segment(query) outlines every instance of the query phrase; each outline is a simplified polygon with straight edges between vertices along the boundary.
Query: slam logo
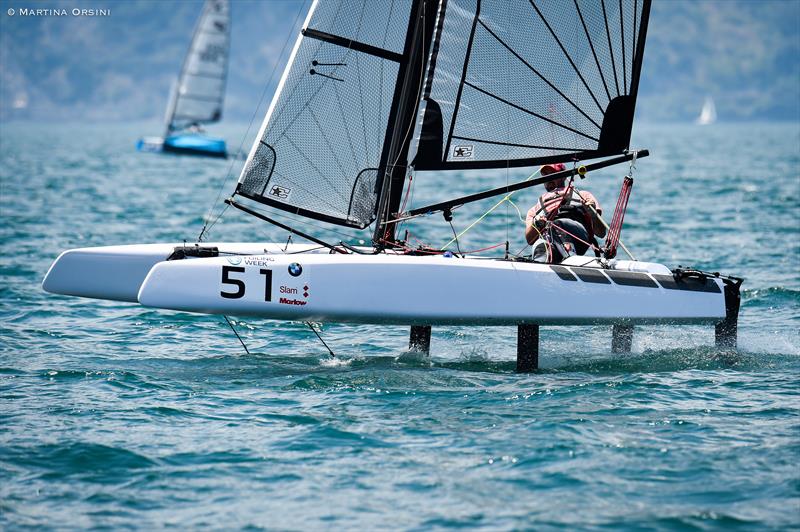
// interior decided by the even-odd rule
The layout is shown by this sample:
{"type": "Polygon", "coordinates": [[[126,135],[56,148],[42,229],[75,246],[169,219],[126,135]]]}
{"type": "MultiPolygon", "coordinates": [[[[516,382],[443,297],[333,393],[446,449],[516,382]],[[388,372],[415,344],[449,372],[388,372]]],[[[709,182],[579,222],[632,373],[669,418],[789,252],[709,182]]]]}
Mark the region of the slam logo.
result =
{"type": "Polygon", "coordinates": [[[274,185],[270,190],[269,195],[275,198],[282,199],[288,199],[291,192],[290,188],[274,185]]]}
{"type": "Polygon", "coordinates": [[[470,159],[474,158],[474,145],[455,145],[452,150],[452,158],[461,160],[470,159]]]}

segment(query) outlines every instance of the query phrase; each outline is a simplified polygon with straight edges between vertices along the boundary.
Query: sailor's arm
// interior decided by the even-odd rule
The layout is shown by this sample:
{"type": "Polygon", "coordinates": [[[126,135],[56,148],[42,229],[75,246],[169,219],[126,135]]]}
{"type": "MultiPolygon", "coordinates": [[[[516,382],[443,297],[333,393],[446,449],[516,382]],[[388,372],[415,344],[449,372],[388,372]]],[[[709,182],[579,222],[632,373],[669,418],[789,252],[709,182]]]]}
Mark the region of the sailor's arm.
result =
{"type": "Polygon", "coordinates": [[[594,235],[599,238],[605,238],[607,231],[606,226],[601,219],[602,210],[597,201],[592,194],[585,191],[580,192],[581,201],[589,207],[594,235]]]}
{"type": "Polygon", "coordinates": [[[543,222],[543,217],[539,216],[533,216],[529,215],[526,219],[525,236],[527,243],[531,245],[541,236],[541,231],[545,224],[543,222]]]}
{"type": "Polygon", "coordinates": [[[594,233],[596,237],[601,238],[605,238],[607,231],[606,227],[601,220],[598,215],[598,211],[591,210],[591,215],[593,227],[592,228],[594,233]]]}

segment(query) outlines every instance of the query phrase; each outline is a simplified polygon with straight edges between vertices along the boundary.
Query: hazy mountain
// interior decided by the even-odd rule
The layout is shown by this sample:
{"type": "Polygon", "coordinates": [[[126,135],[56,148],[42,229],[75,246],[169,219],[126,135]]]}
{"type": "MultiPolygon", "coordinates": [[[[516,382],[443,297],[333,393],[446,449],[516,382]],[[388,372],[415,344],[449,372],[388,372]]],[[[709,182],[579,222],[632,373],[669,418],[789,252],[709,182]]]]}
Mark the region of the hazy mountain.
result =
{"type": "MultiPolygon", "coordinates": [[[[202,4],[200,0],[132,1],[66,1],[0,0],[0,119],[69,120],[99,121],[161,118],[171,82],[177,74],[202,4]],[[74,9],[111,9],[109,16],[19,16],[19,8],[74,9]]],[[[800,120],[800,1],[708,1],[656,0],[653,6],[638,108],[640,121],[691,121],[697,116],[706,94],[714,97],[720,120],[800,120]]],[[[225,113],[230,120],[249,120],[266,86],[269,99],[286,57],[278,57],[290,34],[290,46],[311,1],[298,0],[232,0],[233,29],[231,62],[225,113]],[[277,62],[279,66],[270,86],[266,84],[277,62]]]]}

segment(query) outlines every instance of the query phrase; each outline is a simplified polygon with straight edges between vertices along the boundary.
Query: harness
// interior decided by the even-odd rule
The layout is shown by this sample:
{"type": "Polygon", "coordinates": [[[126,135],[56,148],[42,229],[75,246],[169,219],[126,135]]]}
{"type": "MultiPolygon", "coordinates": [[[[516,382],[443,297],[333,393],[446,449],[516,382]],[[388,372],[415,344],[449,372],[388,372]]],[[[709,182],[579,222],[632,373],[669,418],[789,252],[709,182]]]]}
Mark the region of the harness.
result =
{"type": "Polygon", "coordinates": [[[544,212],[548,223],[549,229],[546,233],[549,237],[551,244],[558,243],[559,252],[563,245],[554,233],[553,229],[552,222],[559,219],[570,219],[582,225],[586,231],[588,238],[588,242],[594,251],[596,256],[600,257],[599,247],[593,229],[593,224],[592,217],[590,212],[583,203],[579,191],[577,195],[578,199],[574,197],[575,189],[571,182],[561,196],[558,206],[548,213],[547,204],[556,200],[559,194],[554,192],[550,202],[546,202],[543,198],[543,196],[539,198],[539,209],[536,214],[544,212]]]}

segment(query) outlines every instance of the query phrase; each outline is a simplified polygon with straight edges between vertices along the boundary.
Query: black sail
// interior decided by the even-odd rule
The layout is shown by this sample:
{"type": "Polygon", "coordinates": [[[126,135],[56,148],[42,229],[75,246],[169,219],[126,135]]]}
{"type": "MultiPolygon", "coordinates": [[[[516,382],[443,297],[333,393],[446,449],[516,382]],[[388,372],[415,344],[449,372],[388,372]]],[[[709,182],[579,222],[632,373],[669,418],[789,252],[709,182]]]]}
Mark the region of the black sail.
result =
{"type": "Polygon", "coordinates": [[[374,220],[379,185],[376,181],[408,26],[411,1],[333,0],[313,4],[240,178],[236,194],[278,209],[340,225],[363,228],[374,220]]]}
{"type": "Polygon", "coordinates": [[[446,0],[445,14],[437,33],[431,56],[419,124],[414,167],[419,170],[523,166],[615,155],[628,149],[651,0],[446,0]]]}

